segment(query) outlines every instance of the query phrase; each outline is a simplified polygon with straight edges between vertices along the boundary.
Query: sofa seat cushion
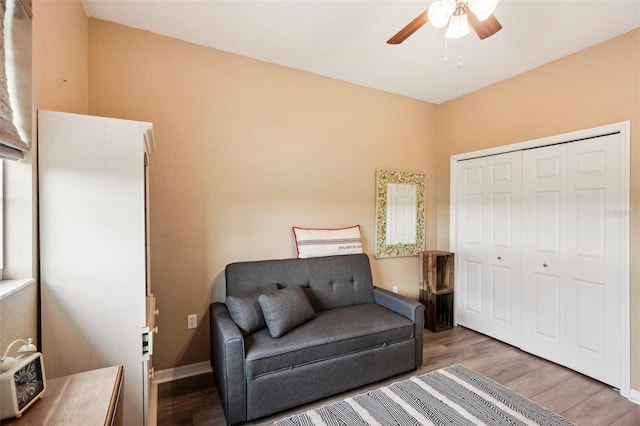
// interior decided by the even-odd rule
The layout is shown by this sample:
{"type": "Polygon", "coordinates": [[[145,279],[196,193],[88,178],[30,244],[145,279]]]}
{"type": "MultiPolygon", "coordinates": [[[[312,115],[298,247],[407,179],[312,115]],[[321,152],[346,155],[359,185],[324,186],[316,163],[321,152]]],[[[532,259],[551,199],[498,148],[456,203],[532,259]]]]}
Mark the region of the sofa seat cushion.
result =
{"type": "Polygon", "coordinates": [[[268,330],[264,329],[246,337],[245,342],[246,364],[245,368],[246,378],[252,379],[262,375],[292,368],[372,348],[407,340],[414,337],[414,323],[405,317],[379,305],[370,303],[317,312],[315,318],[277,339],[271,337],[268,330]]]}

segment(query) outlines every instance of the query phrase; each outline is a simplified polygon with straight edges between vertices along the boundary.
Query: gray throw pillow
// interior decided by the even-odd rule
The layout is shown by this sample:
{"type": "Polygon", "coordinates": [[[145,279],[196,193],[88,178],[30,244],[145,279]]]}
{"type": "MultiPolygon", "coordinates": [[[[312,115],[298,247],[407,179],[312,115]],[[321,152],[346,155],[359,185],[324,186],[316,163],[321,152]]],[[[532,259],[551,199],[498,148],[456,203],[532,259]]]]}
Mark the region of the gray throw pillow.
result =
{"type": "Polygon", "coordinates": [[[267,294],[263,294],[258,298],[267,326],[272,337],[276,338],[282,336],[289,331],[314,318],[315,313],[310,303],[304,290],[298,286],[292,286],[267,294]]]}
{"type": "Polygon", "coordinates": [[[263,294],[267,294],[278,290],[279,286],[276,282],[260,289],[236,295],[227,296],[225,301],[231,317],[241,330],[245,336],[253,333],[264,328],[266,325],[262,310],[258,302],[258,298],[263,294]]]}

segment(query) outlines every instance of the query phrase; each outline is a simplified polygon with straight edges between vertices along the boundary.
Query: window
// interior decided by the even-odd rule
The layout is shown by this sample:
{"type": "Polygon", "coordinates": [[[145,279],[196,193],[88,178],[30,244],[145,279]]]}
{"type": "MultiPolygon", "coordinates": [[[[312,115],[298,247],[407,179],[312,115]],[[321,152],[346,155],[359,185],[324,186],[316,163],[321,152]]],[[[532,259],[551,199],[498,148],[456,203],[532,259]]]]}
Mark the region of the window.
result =
{"type": "Polygon", "coordinates": [[[31,138],[32,102],[31,83],[32,75],[32,35],[31,0],[5,0],[0,3],[0,280],[7,279],[29,277],[33,275],[33,176],[31,160],[28,152],[31,138]]]}
{"type": "Polygon", "coordinates": [[[4,160],[0,160],[0,282],[2,279],[2,273],[4,266],[4,186],[3,179],[4,171],[3,173],[4,160]]]}

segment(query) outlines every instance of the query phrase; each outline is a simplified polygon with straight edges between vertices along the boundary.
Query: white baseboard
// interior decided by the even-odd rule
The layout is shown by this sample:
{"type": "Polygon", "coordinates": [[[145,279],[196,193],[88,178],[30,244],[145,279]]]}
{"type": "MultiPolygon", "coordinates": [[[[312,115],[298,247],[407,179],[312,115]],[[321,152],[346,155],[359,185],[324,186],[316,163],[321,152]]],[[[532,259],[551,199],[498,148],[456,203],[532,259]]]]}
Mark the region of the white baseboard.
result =
{"type": "Polygon", "coordinates": [[[153,382],[157,384],[194,376],[202,374],[210,373],[212,369],[209,361],[206,361],[198,363],[158,371],[154,373],[153,382]]]}
{"type": "Polygon", "coordinates": [[[632,389],[630,389],[629,398],[629,400],[635,403],[640,405],[640,391],[632,389]]]}

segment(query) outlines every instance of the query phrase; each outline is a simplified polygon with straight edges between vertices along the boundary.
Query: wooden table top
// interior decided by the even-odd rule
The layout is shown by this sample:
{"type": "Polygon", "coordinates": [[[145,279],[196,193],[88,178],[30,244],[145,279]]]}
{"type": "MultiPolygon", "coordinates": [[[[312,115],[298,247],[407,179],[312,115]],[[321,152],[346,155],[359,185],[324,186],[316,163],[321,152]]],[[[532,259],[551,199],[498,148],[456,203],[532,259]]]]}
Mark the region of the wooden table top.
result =
{"type": "Polygon", "coordinates": [[[97,425],[110,425],[116,415],[118,401],[123,378],[123,366],[114,366],[89,371],[53,379],[46,381],[46,387],[43,397],[26,410],[21,417],[3,420],[1,425],[59,425],[63,426],[80,425],[86,426],[97,425]]]}

